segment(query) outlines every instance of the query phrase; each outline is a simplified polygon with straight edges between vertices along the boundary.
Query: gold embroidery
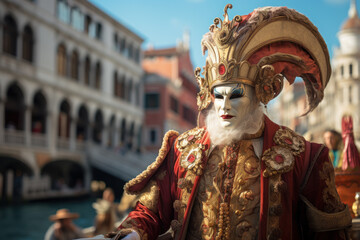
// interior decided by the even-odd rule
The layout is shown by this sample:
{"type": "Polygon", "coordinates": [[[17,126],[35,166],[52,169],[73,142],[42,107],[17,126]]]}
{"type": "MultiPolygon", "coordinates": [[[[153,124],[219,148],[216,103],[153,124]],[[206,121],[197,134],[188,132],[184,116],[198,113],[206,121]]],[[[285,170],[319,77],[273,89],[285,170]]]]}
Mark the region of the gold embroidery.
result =
{"type": "Polygon", "coordinates": [[[158,209],[157,204],[158,206],[159,192],[159,188],[157,185],[156,181],[150,181],[143,191],[139,199],[139,203],[140,202],[149,209],[155,213],[157,213],[158,209]]]}
{"type": "Polygon", "coordinates": [[[275,134],[274,138],[274,142],[278,145],[287,148],[289,148],[292,152],[296,156],[305,151],[305,142],[304,138],[288,128],[280,128],[275,134]]]}
{"type": "Polygon", "coordinates": [[[322,196],[323,196],[323,200],[325,204],[323,212],[324,211],[328,213],[341,212],[344,208],[344,207],[336,190],[335,183],[335,176],[333,167],[332,163],[328,161],[323,164],[323,167],[319,174],[320,178],[324,181],[325,181],[326,187],[324,188],[322,196]]]}
{"type": "Polygon", "coordinates": [[[150,175],[154,173],[160,166],[164,160],[168,152],[169,145],[168,141],[171,137],[180,135],[177,131],[169,130],[165,135],[163,139],[162,145],[159,151],[158,157],[156,159],[152,164],[148,166],[146,170],[145,170],[135,178],[131,180],[127,183],[125,184],[124,189],[127,193],[132,194],[137,194],[140,192],[138,191],[131,191],[130,188],[137,184],[141,182],[150,175]]]}
{"type": "Polygon", "coordinates": [[[212,151],[199,184],[199,190],[195,202],[189,225],[190,226],[188,234],[189,239],[212,239],[216,238],[229,239],[251,239],[255,237],[257,232],[259,218],[260,200],[260,162],[254,152],[251,141],[240,141],[235,155],[234,152],[227,152],[225,148],[217,147],[212,151]],[[229,171],[229,166],[224,159],[232,155],[237,157],[231,168],[235,171],[229,171]],[[225,192],[226,187],[229,191],[230,197],[228,204],[222,201],[227,198],[225,192]]]}
{"type": "Polygon", "coordinates": [[[178,137],[178,141],[176,146],[179,151],[181,152],[190,145],[194,144],[195,142],[201,138],[205,131],[205,129],[203,128],[194,128],[182,134],[178,137]]]}
{"type": "Polygon", "coordinates": [[[281,236],[281,231],[279,227],[280,218],[281,212],[282,214],[281,199],[281,195],[280,191],[282,188],[278,186],[284,184],[284,183],[281,179],[281,174],[277,174],[270,177],[269,178],[269,201],[268,210],[267,235],[269,239],[279,239],[281,236]]]}
{"type": "Polygon", "coordinates": [[[284,173],[289,171],[293,168],[295,160],[293,155],[291,151],[287,148],[282,147],[278,146],[274,146],[269,149],[266,150],[263,155],[262,159],[265,163],[266,167],[267,167],[263,173],[263,176],[266,177],[278,174],[284,173]]]}

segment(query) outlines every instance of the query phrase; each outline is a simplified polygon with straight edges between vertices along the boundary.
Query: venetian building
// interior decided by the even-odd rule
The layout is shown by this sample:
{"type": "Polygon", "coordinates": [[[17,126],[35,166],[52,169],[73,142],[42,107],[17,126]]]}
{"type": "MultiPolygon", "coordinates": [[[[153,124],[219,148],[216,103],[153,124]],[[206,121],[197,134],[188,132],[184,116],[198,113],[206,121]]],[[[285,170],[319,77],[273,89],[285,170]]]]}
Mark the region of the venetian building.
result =
{"type": "Polygon", "coordinates": [[[329,89],[325,94],[327,102],[321,105],[324,109],[327,106],[332,106],[332,108],[328,107],[326,112],[327,126],[332,127],[341,132],[341,119],[344,114],[351,114],[354,122],[354,132],[355,138],[358,142],[360,139],[360,103],[359,105],[360,97],[360,20],[359,18],[355,0],[352,0],[348,14],[348,18],[344,23],[338,35],[340,46],[334,50],[332,62],[333,73],[329,85],[329,89]]]}
{"type": "Polygon", "coordinates": [[[141,135],[144,115],[142,103],[143,89],[142,79],[143,71],[141,65],[142,58],[141,47],[143,38],[86,0],[1,0],[0,5],[0,200],[13,197],[32,198],[55,196],[60,192],[70,194],[88,190],[91,176],[89,161],[111,170],[122,169],[126,173],[130,171],[119,166],[126,153],[137,153],[141,147],[141,135]],[[113,160],[112,164],[105,162],[113,160]]]}
{"type": "Polygon", "coordinates": [[[274,116],[276,121],[291,128],[301,134],[303,134],[310,140],[323,143],[323,132],[327,129],[334,129],[341,132],[341,119],[344,114],[349,114],[353,115],[355,140],[360,141],[360,121],[359,117],[360,109],[360,46],[360,21],[357,10],[355,0],[351,0],[348,16],[348,19],[346,19],[338,33],[339,47],[334,49],[332,61],[332,74],[329,82],[325,90],[324,99],[314,111],[305,116],[301,116],[304,110],[306,102],[303,82],[297,81],[291,86],[286,85],[283,91],[279,96],[279,98],[272,107],[271,116],[274,116]]]}

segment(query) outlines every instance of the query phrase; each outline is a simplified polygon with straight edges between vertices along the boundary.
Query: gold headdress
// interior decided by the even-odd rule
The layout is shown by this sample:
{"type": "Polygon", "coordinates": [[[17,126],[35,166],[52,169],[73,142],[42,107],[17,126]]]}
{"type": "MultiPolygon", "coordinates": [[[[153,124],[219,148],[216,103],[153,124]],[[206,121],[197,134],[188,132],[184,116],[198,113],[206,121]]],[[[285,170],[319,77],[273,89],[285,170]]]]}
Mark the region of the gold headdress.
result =
{"type": "Polygon", "coordinates": [[[258,8],[248,15],[242,16],[236,16],[230,21],[227,12],[228,8],[232,8],[232,4],[227,4],[224,10],[224,20],[216,18],[210,27],[210,31],[204,35],[202,42],[203,53],[208,52],[204,69],[204,79],[200,75],[200,68],[196,68],[195,73],[200,89],[197,100],[199,110],[207,108],[211,101],[211,91],[215,86],[230,83],[242,83],[255,87],[256,96],[262,103],[266,104],[280,93],[282,89],[284,76],[292,84],[297,76],[302,77],[305,83],[308,102],[308,108],[306,114],[314,109],[323,98],[323,92],[329,79],[331,71],[329,56],[326,44],[315,26],[303,15],[294,10],[283,7],[270,7],[258,8]]]}

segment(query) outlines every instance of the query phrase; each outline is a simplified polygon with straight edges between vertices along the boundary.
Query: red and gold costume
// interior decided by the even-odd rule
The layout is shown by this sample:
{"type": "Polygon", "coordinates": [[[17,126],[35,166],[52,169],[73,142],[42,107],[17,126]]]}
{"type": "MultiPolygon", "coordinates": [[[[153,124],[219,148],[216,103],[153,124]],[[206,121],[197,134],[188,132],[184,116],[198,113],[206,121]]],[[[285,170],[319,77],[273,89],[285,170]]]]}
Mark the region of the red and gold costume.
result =
{"type": "MultiPolygon", "coordinates": [[[[328,150],[322,145],[309,142],[289,129],[275,124],[264,115],[264,119],[257,133],[245,136],[227,145],[213,145],[207,127],[198,127],[179,135],[174,131],[169,131],[165,136],[156,161],[137,177],[126,184],[125,189],[130,194],[140,194],[140,199],[135,208],[119,228],[119,235],[134,230],[140,235],[141,239],[155,239],[171,227],[175,239],[303,239],[346,239],[346,230],[351,224],[351,217],[348,209],[340,200],[335,188],[333,168],[328,156],[328,150]]],[[[225,8],[224,20],[216,19],[202,42],[203,48],[209,52],[204,70],[205,78],[200,77],[200,69],[195,72],[200,88],[198,96],[198,105],[200,111],[208,108],[211,101],[211,91],[216,86],[231,83],[241,83],[254,87],[257,99],[265,105],[281,92],[284,75],[291,84],[297,76],[301,76],[305,81],[309,103],[309,111],[315,108],[323,97],[323,92],[330,75],[329,57],[325,43],[315,27],[306,17],[293,10],[281,7],[273,8],[261,8],[246,16],[237,16],[230,22],[226,10],[232,6],[228,4],[225,8]]]]}
{"type": "Polygon", "coordinates": [[[340,200],[335,188],[333,167],[328,157],[328,150],[322,145],[307,142],[288,128],[280,127],[265,117],[265,126],[262,135],[264,141],[261,160],[246,149],[253,147],[250,140],[241,140],[236,144],[209,152],[210,140],[206,128],[195,128],[179,136],[174,130],[167,133],[157,159],[147,170],[126,185],[126,190],[131,193],[143,193],[136,207],[122,224],[119,229],[131,228],[137,231],[143,239],[156,239],[158,235],[163,233],[171,226],[175,233],[175,239],[311,239],[315,236],[319,239],[346,239],[344,229],[351,224],[351,218],[347,208],[340,200]],[[222,175],[224,179],[215,178],[222,175]]]}

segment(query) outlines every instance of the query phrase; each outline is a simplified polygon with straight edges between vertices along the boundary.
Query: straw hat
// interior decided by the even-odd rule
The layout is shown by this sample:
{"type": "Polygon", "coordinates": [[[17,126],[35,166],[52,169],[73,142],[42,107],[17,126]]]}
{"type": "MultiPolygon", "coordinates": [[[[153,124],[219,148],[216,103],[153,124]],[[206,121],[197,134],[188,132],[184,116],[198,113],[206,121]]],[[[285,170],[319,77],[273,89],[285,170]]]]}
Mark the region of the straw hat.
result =
{"type": "Polygon", "coordinates": [[[54,221],[62,219],[75,219],[79,217],[79,214],[77,213],[70,213],[68,209],[61,209],[57,210],[57,211],[55,215],[52,215],[48,218],[52,221],[54,221]]]}

